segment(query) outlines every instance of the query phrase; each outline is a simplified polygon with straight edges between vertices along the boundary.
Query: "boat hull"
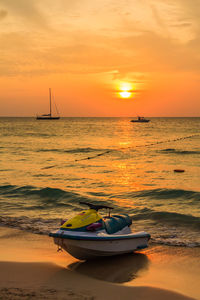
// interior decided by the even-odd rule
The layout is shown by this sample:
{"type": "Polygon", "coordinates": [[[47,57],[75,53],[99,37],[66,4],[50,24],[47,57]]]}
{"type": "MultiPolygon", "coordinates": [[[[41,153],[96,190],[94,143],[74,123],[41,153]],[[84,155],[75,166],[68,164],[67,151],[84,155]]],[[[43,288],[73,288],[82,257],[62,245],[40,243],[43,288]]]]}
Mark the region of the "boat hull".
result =
{"type": "Polygon", "coordinates": [[[141,120],[143,121],[139,120],[131,120],[130,122],[142,123],[146,123],[150,121],[151,120],[141,120]]]}
{"type": "Polygon", "coordinates": [[[83,260],[93,259],[98,257],[111,256],[123,254],[128,253],[132,253],[133,251],[140,250],[148,246],[148,242],[150,235],[144,232],[144,233],[135,234],[131,234],[130,237],[128,235],[124,237],[119,237],[115,236],[112,240],[112,237],[109,237],[109,239],[85,239],[77,238],[79,239],[71,238],[54,237],[54,243],[59,246],[73,256],[78,259],[83,260]]]}
{"type": "Polygon", "coordinates": [[[37,120],[56,120],[60,119],[60,117],[36,117],[37,120]]]}

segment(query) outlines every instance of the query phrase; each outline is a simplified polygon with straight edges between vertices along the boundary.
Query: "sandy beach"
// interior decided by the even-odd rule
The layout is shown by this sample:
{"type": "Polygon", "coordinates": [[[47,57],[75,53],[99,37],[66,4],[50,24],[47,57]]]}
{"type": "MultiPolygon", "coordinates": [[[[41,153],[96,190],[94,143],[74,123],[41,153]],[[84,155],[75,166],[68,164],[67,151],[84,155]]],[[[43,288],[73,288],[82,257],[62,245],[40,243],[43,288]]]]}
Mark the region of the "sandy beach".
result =
{"type": "Polygon", "coordinates": [[[163,247],[150,245],[152,246],[142,253],[109,258],[86,262],[79,261],[64,252],[58,252],[52,240],[46,236],[33,234],[4,227],[0,227],[0,255],[1,259],[0,266],[0,299],[93,299],[170,299],[174,300],[199,299],[199,249],[188,249],[163,247]]]}

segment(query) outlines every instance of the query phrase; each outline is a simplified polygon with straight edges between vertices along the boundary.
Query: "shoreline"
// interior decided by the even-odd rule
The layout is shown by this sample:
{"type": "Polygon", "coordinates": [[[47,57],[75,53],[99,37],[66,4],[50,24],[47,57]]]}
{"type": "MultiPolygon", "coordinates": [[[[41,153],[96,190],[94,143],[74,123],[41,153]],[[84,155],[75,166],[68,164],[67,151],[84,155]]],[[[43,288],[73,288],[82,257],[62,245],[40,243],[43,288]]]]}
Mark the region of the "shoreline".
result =
{"type": "Polygon", "coordinates": [[[177,247],[175,251],[169,247],[154,246],[149,248],[144,252],[116,257],[102,259],[91,262],[85,262],[79,261],[65,252],[59,253],[56,252],[56,247],[53,243],[52,239],[46,236],[33,234],[15,229],[4,227],[0,227],[0,261],[0,298],[5,299],[83,299],[87,300],[98,299],[122,299],[163,300],[168,299],[175,300],[198,299],[199,266],[198,262],[200,249],[184,249],[177,247]],[[188,283],[189,278],[191,278],[193,292],[184,288],[188,283]]]}

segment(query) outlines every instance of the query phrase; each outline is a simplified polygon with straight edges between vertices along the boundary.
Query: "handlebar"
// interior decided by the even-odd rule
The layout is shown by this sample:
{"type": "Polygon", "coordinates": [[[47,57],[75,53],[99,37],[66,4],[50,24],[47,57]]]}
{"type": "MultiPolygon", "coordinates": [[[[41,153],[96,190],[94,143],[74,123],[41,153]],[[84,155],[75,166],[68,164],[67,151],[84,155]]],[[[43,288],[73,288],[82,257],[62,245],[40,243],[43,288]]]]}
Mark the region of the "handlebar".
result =
{"type": "Polygon", "coordinates": [[[103,205],[96,205],[86,202],[78,202],[81,204],[88,205],[90,209],[93,209],[97,211],[100,209],[112,209],[114,208],[109,206],[103,205]]]}

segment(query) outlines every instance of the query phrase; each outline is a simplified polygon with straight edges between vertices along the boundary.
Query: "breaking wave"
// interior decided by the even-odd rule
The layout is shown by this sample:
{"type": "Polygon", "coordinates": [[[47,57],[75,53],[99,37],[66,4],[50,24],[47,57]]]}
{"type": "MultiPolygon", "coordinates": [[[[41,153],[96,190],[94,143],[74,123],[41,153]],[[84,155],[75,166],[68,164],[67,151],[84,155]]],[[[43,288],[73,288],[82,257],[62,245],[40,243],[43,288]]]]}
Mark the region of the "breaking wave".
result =
{"type": "MultiPolygon", "coordinates": [[[[27,231],[35,234],[39,234],[48,235],[52,231],[58,229],[60,226],[61,218],[51,218],[47,219],[41,218],[32,218],[25,216],[14,217],[6,216],[0,216],[0,225],[21,230],[27,231]]],[[[148,231],[151,235],[151,242],[156,244],[160,244],[172,246],[195,247],[200,247],[200,240],[197,241],[198,233],[188,234],[182,235],[182,229],[179,230],[165,226],[165,227],[156,226],[156,230],[153,230],[153,226],[149,224],[145,226],[145,231],[148,231]]],[[[132,230],[137,231],[144,230],[144,227],[138,226],[135,217],[132,230]]]]}
{"type": "Polygon", "coordinates": [[[151,209],[148,205],[148,201],[160,199],[160,203],[164,203],[166,199],[184,199],[191,204],[196,205],[198,210],[200,196],[200,192],[189,191],[178,189],[156,189],[139,191],[113,196],[108,199],[109,194],[99,193],[81,194],[57,188],[43,187],[45,188],[37,188],[33,186],[26,186],[4,185],[0,187],[0,196],[2,211],[0,219],[0,225],[2,225],[41,234],[47,234],[51,231],[59,227],[61,216],[70,217],[72,214],[86,208],[78,202],[82,201],[104,205],[109,205],[114,207],[114,213],[127,213],[132,217],[134,226],[136,230],[143,230],[147,231],[151,234],[153,242],[169,245],[196,246],[200,246],[200,242],[198,238],[200,230],[200,217],[189,214],[186,209],[184,212],[174,211],[166,211],[164,206],[158,206],[159,210],[151,209]],[[120,198],[126,199],[130,206],[123,206],[120,198]],[[15,211],[18,211],[18,215],[15,217],[15,211]],[[146,203],[144,206],[144,198],[146,203]]]}

